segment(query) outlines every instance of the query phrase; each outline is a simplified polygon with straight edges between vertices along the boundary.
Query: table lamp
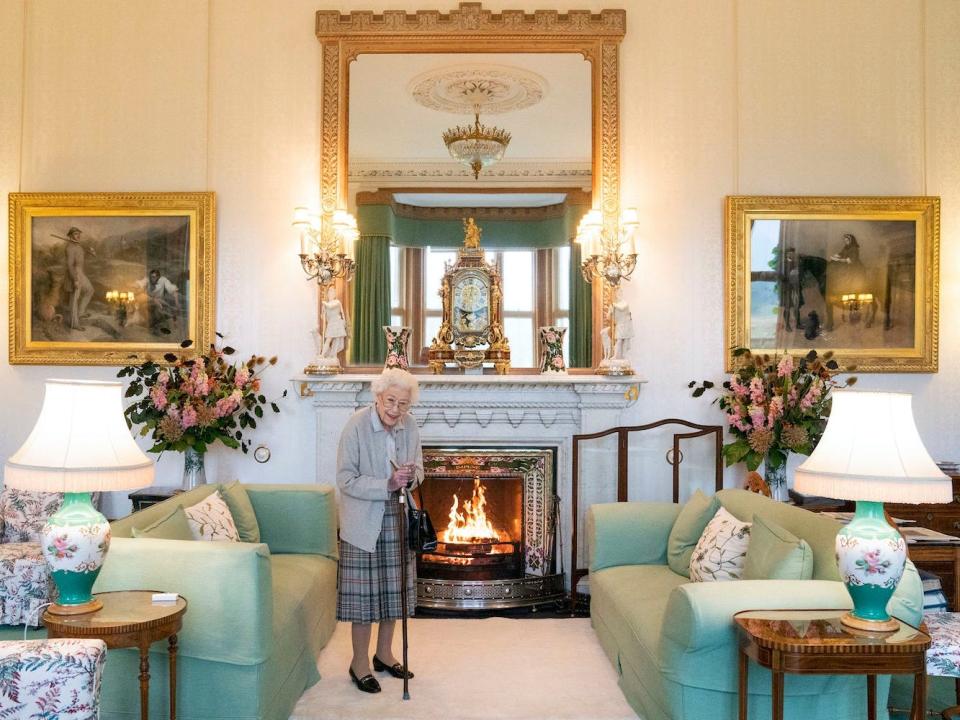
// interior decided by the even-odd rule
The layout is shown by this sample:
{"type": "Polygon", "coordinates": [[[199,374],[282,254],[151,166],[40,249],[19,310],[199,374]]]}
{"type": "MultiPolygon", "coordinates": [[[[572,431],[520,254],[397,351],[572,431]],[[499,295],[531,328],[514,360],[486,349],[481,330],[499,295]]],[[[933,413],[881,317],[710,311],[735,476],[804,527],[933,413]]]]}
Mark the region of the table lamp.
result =
{"type": "Polygon", "coordinates": [[[896,630],[900,626],[887,613],[887,604],[900,581],[906,560],[906,546],[902,535],[885,520],[883,502],[919,504],[952,501],[952,482],[936,465],[925,449],[914,424],[910,394],[875,392],[835,391],[832,396],[832,409],[822,438],[809,458],[797,468],[794,488],[802,493],[856,501],[856,511],[852,521],[837,533],[836,548],[840,574],[853,600],[854,608],[841,619],[848,627],[877,632],[896,630]]]}
{"type": "Polygon", "coordinates": [[[27,490],[65,493],[61,509],[47,520],[42,532],[42,549],[59,592],[59,602],[48,609],[50,613],[70,615],[95,611],[103,605],[90,593],[109,547],[110,529],[107,520],[91,503],[90,492],[134,489],[152,485],[155,463],[140,450],[125,423],[121,395],[122,383],[52,379],[46,381],[44,399],[39,418],[24,444],[9,458],[5,466],[4,482],[6,486],[27,490]]]}

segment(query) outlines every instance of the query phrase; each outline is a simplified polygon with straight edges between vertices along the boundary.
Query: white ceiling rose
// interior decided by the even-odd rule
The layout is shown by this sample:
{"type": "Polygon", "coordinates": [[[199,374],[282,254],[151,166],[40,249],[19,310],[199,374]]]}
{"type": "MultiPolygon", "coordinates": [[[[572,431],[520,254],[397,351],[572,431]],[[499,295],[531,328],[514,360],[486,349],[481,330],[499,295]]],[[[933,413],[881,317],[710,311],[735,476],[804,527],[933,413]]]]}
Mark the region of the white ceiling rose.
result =
{"type": "Polygon", "coordinates": [[[483,115],[507,113],[523,109],[539,103],[549,91],[549,84],[542,75],[518,67],[503,65],[474,63],[439,68],[419,74],[408,84],[408,91],[416,102],[428,108],[443,112],[472,115],[478,112],[483,115]]]}

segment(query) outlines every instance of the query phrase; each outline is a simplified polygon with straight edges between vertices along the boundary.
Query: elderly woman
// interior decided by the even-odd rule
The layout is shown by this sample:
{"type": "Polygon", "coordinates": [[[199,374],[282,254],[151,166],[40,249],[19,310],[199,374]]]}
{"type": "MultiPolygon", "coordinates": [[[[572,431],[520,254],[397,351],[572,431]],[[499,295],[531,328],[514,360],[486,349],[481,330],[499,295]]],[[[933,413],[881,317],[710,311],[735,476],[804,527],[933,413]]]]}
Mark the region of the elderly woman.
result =
{"type": "Polygon", "coordinates": [[[373,623],[379,623],[376,651],[373,657],[373,668],[403,679],[403,668],[393,653],[392,644],[396,619],[401,618],[401,550],[408,566],[407,579],[408,614],[413,614],[415,603],[413,554],[400,543],[401,506],[398,501],[399,491],[419,484],[423,477],[422,453],[417,425],[407,413],[418,396],[418,383],[412,375],[401,369],[386,369],[372,384],[374,404],[355,413],[347,423],[341,435],[337,461],[337,481],[340,492],[340,556],[337,613],[337,620],[352,623],[353,655],[349,675],[360,691],[375,693],[382,689],[370,669],[369,648],[373,623]]]}

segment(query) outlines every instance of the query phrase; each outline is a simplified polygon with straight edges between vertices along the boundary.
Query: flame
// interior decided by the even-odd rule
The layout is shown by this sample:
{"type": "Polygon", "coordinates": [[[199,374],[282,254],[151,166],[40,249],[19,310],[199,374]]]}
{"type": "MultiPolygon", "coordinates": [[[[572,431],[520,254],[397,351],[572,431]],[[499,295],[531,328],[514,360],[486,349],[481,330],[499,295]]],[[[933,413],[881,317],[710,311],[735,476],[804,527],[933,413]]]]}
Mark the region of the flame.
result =
{"type": "Polygon", "coordinates": [[[448,543],[459,543],[464,544],[473,543],[496,542],[501,540],[501,534],[494,529],[492,523],[487,519],[485,511],[486,500],[484,487],[481,485],[479,477],[475,477],[473,487],[472,498],[464,501],[461,510],[459,497],[454,493],[453,502],[449,514],[449,522],[441,540],[448,543]]]}

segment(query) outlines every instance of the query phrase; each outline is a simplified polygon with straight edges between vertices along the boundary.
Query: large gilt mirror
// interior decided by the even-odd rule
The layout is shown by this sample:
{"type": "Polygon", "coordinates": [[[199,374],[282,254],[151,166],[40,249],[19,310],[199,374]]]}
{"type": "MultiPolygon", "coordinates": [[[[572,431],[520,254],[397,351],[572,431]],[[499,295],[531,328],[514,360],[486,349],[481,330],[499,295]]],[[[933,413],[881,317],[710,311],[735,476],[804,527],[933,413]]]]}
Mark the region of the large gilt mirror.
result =
{"type": "Polygon", "coordinates": [[[588,286],[580,276],[578,247],[570,245],[579,219],[589,208],[600,208],[606,222],[615,223],[619,210],[619,155],[618,52],[626,24],[623,10],[554,12],[487,11],[478,3],[462,3],[452,11],[317,13],[317,36],[322,44],[323,72],[321,157],[321,207],[326,214],[343,207],[356,215],[359,228],[355,276],[344,296],[354,326],[348,359],[353,367],[377,365],[385,348],[381,325],[408,325],[412,328],[411,362],[426,365],[426,350],[440,322],[439,278],[463,241],[463,218],[472,216],[481,229],[486,259],[503,277],[503,322],[511,347],[513,369],[531,368],[536,362],[535,331],[541,325],[567,326],[568,359],[572,367],[593,368],[599,359],[598,337],[605,300],[599,282],[588,286]],[[475,149],[465,157],[455,140],[468,137],[482,124],[485,137],[499,130],[510,136],[500,157],[486,155],[482,168],[475,149]]]}

